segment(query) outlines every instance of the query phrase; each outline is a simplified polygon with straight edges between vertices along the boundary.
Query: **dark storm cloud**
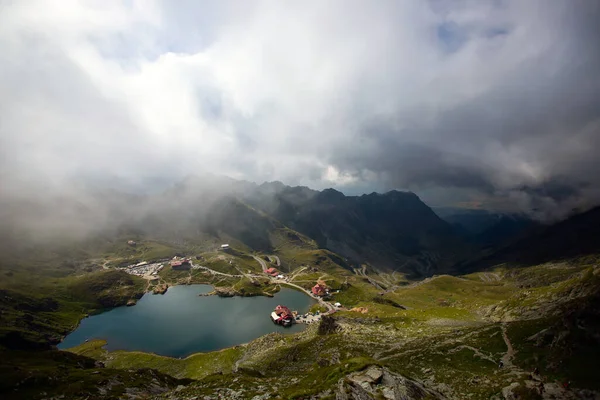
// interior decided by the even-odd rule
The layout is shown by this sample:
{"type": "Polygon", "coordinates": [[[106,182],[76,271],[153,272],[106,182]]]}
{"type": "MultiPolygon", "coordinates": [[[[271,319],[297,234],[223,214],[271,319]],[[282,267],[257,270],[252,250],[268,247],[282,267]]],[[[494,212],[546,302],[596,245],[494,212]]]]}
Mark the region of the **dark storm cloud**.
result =
{"type": "MultiPolygon", "coordinates": [[[[482,193],[513,201],[515,196],[528,198],[527,202],[519,201],[514,205],[538,209],[551,202],[554,210],[563,208],[567,214],[573,206],[583,203],[589,206],[598,202],[600,160],[597,156],[600,134],[600,49],[599,7],[596,3],[583,2],[559,15],[558,10],[543,11],[534,18],[546,18],[553,24],[538,32],[532,32],[532,43],[522,42],[514,44],[516,55],[521,47],[534,46],[536,34],[541,36],[540,42],[552,39],[552,43],[540,48],[533,57],[525,58],[492,81],[464,80],[466,85],[481,85],[482,89],[470,96],[457,99],[439,110],[420,109],[416,107],[399,108],[385,119],[380,118],[375,125],[368,123],[361,127],[358,141],[342,147],[344,152],[334,155],[333,162],[345,170],[369,169],[384,177],[394,186],[418,190],[433,186],[450,189],[474,189],[482,193]],[[556,37],[546,38],[552,31],[556,37]]],[[[456,24],[442,26],[445,46],[462,47],[469,41],[456,24]]],[[[511,31],[503,31],[501,40],[506,42],[516,28],[511,31]]],[[[491,63],[485,67],[492,71],[498,67],[491,63]]],[[[433,95],[436,89],[430,86],[433,95]]]]}
{"type": "Polygon", "coordinates": [[[332,186],[351,193],[396,188],[439,194],[437,198],[477,197],[523,210],[547,210],[538,214],[556,219],[574,207],[590,206],[599,200],[600,93],[599,2],[590,1],[403,1],[306,1],[301,3],[205,1],[199,2],[138,1],[107,3],[97,7],[86,2],[71,0],[59,8],[47,2],[33,0],[0,4],[0,49],[6,62],[0,64],[0,173],[10,181],[10,192],[30,196],[37,184],[59,193],[68,193],[73,181],[90,183],[119,182],[119,187],[142,189],[147,182],[174,182],[202,170],[253,181],[275,180],[319,188],[332,186]]]}

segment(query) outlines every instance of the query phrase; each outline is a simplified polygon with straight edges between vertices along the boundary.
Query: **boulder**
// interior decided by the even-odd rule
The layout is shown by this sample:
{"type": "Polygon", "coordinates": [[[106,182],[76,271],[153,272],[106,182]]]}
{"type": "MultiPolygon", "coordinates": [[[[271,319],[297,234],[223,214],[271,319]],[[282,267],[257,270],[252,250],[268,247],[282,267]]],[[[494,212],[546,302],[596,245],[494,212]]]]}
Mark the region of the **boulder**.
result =
{"type": "Polygon", "coordinates": [[[433,399],[442,400],[446,398],[440,393],[428,388],[422,383],[418,381],[409,379],[399,374],[394,373],[383,367],[373,365],[364,370],[352,373],[343,378],[338,381],[338,388],[336,392],[336,400],[364,400],[379,399],[382,395],[384,399],[410,400],[433,399]]]}

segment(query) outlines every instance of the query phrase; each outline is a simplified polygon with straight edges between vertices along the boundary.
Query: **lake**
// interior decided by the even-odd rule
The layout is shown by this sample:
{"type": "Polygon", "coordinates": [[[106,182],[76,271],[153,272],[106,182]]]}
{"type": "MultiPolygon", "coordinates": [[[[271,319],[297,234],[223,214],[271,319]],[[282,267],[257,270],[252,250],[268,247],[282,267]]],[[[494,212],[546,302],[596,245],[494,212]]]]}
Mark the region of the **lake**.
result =
{"type": "Polygon", "coordinates": [[[272,298],[262,296],[221,298],[217,296],[197,296],[201,293],[208,293],[214,289],[208,285],[183,285],[172,287],[163,295],[145,294],[135,306],[114,308],[109,311],[83,319],[77,329],[68,335],[58,347],[62,349],[68,348],[81,344],[87,339],[107,339],[106,350],[133,350],[153,353],[173,357],[185,357],[193,353],[212,351],[248,342],[258,337],[272,332],[291,333],[300,331],[305,328],[304,324],[295,324],[288,328],[275,325],[270,318],[270,314],[279,303],[304,314],[315,301],[303,293],[285,287],[272,298]]]}

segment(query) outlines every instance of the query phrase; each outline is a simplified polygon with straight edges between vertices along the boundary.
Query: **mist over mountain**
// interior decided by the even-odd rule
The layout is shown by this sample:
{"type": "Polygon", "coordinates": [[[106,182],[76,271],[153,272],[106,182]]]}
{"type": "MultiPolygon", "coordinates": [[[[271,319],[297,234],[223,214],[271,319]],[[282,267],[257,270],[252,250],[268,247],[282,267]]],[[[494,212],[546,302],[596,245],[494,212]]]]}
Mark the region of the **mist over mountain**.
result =
{"type": "Polygon", "coordinates": [[[600,399],[600,149],[600,0],[308,0],[299,2],[267,0],[0,0],[0,399],[192,400],[299,399],[378,400],[600,399]]]}
{"type": "Polygon", "coordinates": [[[12,218],[4,228],[27,235],[28,240],[43,242],[77,241],[100,234],[115,233],[124,229],[150,237],[177,240],[191,239],[202,235],[236,241],[258,251],[272,251],[274,246],[272,239],[274,229],[286,226],[316,241],[320,248],[332,250],[346,257],[357,265],[366,262],[381,268],[396,270],[421,276],[449,270],[450,266],[469,253],[470,247],[454,230],[450,225],[441,219],[413,193],[394,191],[383,194],[374,193],[358,196],[347,196],[333,189],[318,191],[303,187],[291,187],[279,182],[256,184],[211,174],[191,176],[162,192],[154,194],[129,194],[114,190],[87,191],[82,188],[70,197],[40,197],[37,202],[11,202],[10,214],[12,218]]]}
{"type": "Polygon", "coordinates": [[[0,176],[4,194],[31,192],[29,198],[54,187],[67,194],[73,181],[155,193],[191,174],[206,171],[256,182],[279,180],[287,184],[359,194],[395,190],[416,192],[428,205],[453,206],[459,203],[481,203],[484,208],[526,213],[539,220],[556,221],[570,215],[572,209],[589,209],[600,201],[598,169],[600,83],[597,78],[600,60],[597,42],[599,9],[595,1],[560,1],[549,8],[545,1],[423,2],[333,3],[308,2],[292,7],[254,0],[241,7],[232,2],[209,0],[177,6],[168,1],[158,0],[147,6],[135,1],[102,6],[73,0],[62,10],[47,2],[30,0],[0,4],[1,48],[4,62],[0,66],[0,176]]]}
{"type": "Polygon", "coordinates": [[[367,261],[378,266],[423,275],[444,271],[468,251],[468,247],[447,223],[442,220],[412,192],[391,191],[383,194],[374,193],[357,196],[347,196],[334,189],[326,189],[320,192],[301,187],[288,187],[277,182],[261,185],[250,198],[249,202],[290,227],[316,240],[320,247],[329,249],[358,262],[367,261]]]}

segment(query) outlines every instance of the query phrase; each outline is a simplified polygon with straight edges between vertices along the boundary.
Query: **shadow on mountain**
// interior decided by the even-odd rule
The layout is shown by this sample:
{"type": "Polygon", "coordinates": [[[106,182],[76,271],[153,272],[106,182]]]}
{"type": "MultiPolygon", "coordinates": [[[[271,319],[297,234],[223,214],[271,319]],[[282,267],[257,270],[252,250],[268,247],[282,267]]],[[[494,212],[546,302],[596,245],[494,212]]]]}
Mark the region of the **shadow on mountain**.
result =
{"type": "Polygon", "coordinates": [[[456,269],[463,272],[470,272],[485,269],[495,265],[507,263],[518,266],[529,266],[554,261],[561,261],[588,256],[595,256],[600,254],[600,206],[586,212],[575,215],[563,221],[550,226],[536,229],[531,235],[514,242],[488,255],[457,264],[456,269]]]}

